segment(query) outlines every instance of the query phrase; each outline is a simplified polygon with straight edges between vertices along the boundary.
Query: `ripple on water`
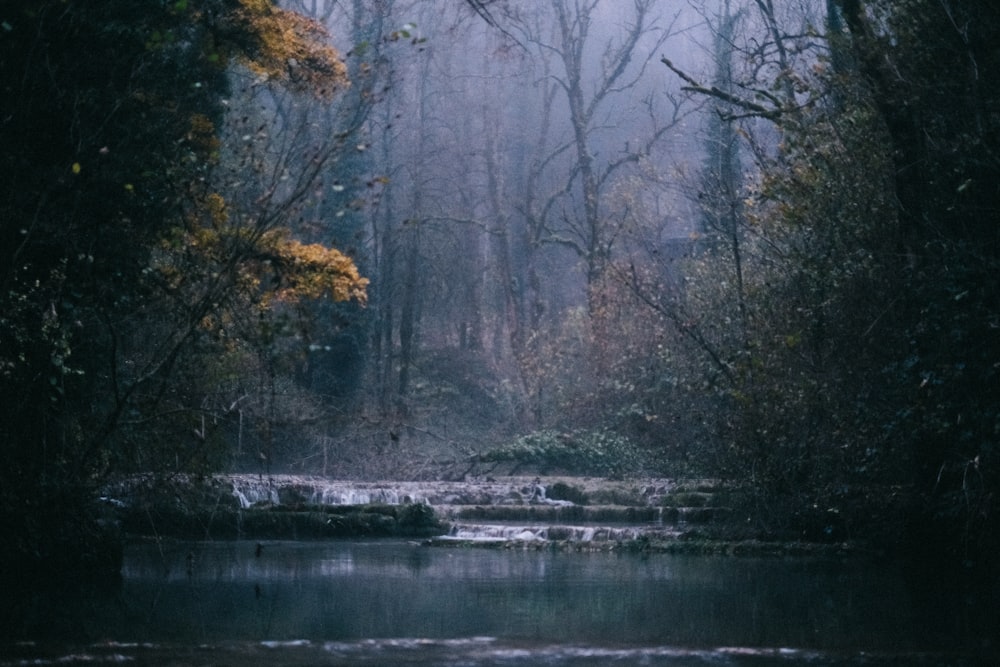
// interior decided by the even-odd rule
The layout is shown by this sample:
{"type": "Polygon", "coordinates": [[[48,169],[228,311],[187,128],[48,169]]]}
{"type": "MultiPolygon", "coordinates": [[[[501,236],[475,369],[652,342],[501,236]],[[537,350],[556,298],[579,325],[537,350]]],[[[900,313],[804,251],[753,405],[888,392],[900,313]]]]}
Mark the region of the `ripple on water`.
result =
{"type": "Polygon", "coordinates": [[[995,656],[979,658],[928,653],[863,653],[810,651],[787,648],[748,647],[690,648],[665,646],[631,647],[516,643],[489,637],[472,637],[453,639],[419,638],[386,638],[345,641],[316,642],[305,639],[223,643],[194,646],[182,646],[165,643],[129,643],[103,642],[86,646],[54,650],[28,642],[0,647],[0,667],[35,665],[182,664],[197,667],[220,664],[239,664],[243,667],[262,665],[281,667],[296,665],[324,665],[332,667],[383,665],[478,667],[592,666],[701,667],[795,667],[803,664],[812,667],[933,667],[984,667],[995,664],[995,656]]]}

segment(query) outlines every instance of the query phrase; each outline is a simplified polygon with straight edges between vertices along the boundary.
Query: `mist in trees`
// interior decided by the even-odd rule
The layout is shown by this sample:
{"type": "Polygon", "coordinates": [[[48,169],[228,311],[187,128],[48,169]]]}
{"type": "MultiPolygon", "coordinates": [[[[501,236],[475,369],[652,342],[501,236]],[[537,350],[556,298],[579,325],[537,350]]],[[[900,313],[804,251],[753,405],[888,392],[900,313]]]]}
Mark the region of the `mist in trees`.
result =
{"type": "MultiPolygon", "coordinates": [[[[7,409],[2,432],[11,481],[2,488],[7,507],[22,507],[37,486],[86,492],[117,475],[217,470],[292,471],[348,477],[440,477],[507,467],[589,474],[723,477],[748,490],[747,519],[755,534],[838,540],[878,534],[885,543],[931,540],[960,560],[979,564],[996,544],[997,330],[996,53],[997,11],[989,2],[801,0],[599,1],[286,0],[282,12],[258,2],[177,2],[138,17],[126,2],[91,10],[52,2],[5,10],[2,20],[4,174],[1,372],[7,409]]],[[[17,528],[28,549],[42,529],[30,522],[17,528]]]]}
{"type": "MultiPolygon", "coordinates": [[[[669,157],[672,146],[685,141],[680,130],[687,112],[655,61],[659,49],[682,30],[679,16],[662,14],[648,1],[623,14],[597,3],[489,6],[499,30],[457,6],[451,15],[419,3],[395,7],[395,24],[406,29],[410,49],[394,66],[380,113],[373,115],[366,130],[384,161],[376,175],[385,176],[379,205],[369,212],[373,261],[386,268],[385,280],[378,282],[372,339],[380,354],[370,360],[370,423],[382,422],[386,448],[405,435],[419,442],[399,451],[404,456],[420,455],[420,441],[430,444],[429,456],[464,457],[531,431],[580,428],[606,377],[607,366],[618,362],[602,329],[611,325],[607,291],[614,289],[609,267],[636,223],[636,207],[668,207],[661,174],[686,157],[669,157]],[[476,398],[466,409],[458,409],[449,396],[476,398]],[[626,182],[649,191],[636,198],[626,182]]],[[[664,217],[654,222],[660,235],[673,224],[664,217]]],[[[605,427],[599,417],[587,427],[605,427]]]]}

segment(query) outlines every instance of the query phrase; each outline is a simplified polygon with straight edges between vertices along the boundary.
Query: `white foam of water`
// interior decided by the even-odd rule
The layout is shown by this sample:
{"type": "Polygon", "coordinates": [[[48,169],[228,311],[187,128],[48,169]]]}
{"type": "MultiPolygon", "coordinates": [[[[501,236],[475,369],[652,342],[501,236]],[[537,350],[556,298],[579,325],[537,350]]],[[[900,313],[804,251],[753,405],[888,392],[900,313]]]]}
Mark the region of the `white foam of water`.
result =
{"type": "Polygon", "coordinates": [[[433,505],[518,505],[531,504],[557,506],[573,506],[571,501],[548,499],[545,485],[538,482],[526,482],[519,480],[490,482],[354,482],[293,475],[281,475],[265,477],[257,475],[228,475],[219,478],[232,486],[233,494],[244,509],[260,503],[281,504],[281,493],[287,493],[300,498],[306,503],[322,505],[405,504],[415,503],[433,505]]]}
{"type": "Polygon", "coordinates": [[[437,539],[455,540],[475,542],[504,541],[531,541],[554,540],[574,542],[612,542],[636,540],[643,537],[656,538],[667,538],[676,536],[676,532],[653,526],[553,526],[488,524],[472,524],[454,523],[448,534],[437,539]]]}
{"type": "Polygon", "coordinates": [[[274,485],[260,481],[249,480],[241,483],[233,482],[233,493],[239,501],[242,508],[246,509],[256,504],[263,503],[279,504],[278,491],[274,485]]]}
{"type": "Polygon", "coordinates": [[[532,541],[547,539],[547,528],[543,527],[514,526],[502,525],[480,525],[454,524],[448,536],[457,540],[482,541],[509,540],[532,541]]]}
{"type": "MultiPolygon", "coordinates": [[[[0,643],[0,666],[132,663],[209,665],[223,663],[262,663],[280,665],[323,663],[334,665],[385,664],[493,666],[580,665],[605,665],[609,664],[657,666],[694,665],[732,666],[748,664],[773,665],[821,665],[825,667],[864,665],[910,665],[929,667],[944,664],[984,665],[997,663],[984,660],[954,660],[958,656],[930,653],[831,652],[797,648],[728,646],[712,648],[693,648],[677,646],[613,646],[566,644],[529,644],[484,636],[463,638],[425,638],[421,637],[377,638],[331,641],[295,639],[196,645],[205,655],[193,656],[189,647],[166,644],[103,642],[52,655],[26,655],[13,661],[6,660],[0,643]]],[[[17,649],[32,648],[34,643],[19,643],[17,649]]]]}
{"type": "Polygon", "coordinates": [[[280,648],[289,648],[306,647],[312,644],[309,640],[301,639],[296,640],[283,640],[285,641],[268,640],[262,641],[261,645],[267,648],[277,649],[280,648]]]}

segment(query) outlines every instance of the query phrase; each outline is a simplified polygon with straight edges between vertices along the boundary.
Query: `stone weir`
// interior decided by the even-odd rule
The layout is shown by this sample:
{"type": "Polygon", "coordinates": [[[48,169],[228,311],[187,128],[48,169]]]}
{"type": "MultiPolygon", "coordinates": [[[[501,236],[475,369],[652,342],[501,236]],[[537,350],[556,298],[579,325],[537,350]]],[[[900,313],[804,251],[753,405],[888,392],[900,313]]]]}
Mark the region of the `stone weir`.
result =
{"type": "Polygon", "coordinates": [[[466,545],[520,545],[538,548],[547,545],[561,545],[576,548],[609,548],[624,542],[672,540],[696,527],[730,517],[730,511],[720,503],[722,496],[717,483],[710,480],[679,481],[662,479],[617,481],[588,478],[561,478],[517,477],[472,479],[458,482],[344,481],[293,475],[258,476],[250,475],[227,475],[214,478],[222,488],[230,487],[233,497],[244,511],[263,508],[326,508],[326,512],[338,507],[379,505],[388,506],[424,506],[432,508],[441,530],[428,543],[445,546],[466,545]]]}

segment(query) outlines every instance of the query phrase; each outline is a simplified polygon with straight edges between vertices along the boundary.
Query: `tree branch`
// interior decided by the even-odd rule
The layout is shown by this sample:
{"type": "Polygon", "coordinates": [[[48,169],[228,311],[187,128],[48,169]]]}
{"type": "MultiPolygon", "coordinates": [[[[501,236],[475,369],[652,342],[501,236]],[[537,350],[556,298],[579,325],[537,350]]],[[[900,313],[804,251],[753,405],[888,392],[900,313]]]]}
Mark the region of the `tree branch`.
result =
{"type": "Polygon", "coordinates": [[[779,107],[769,108],[746,99],[724,91],[715,86],[706,86],[698,82],[685,72],[676,67],[667,57],[663,56],[660,60],[684,81],[688,84],[681,89],[684,90],[710,96],[747,111],[750,116],[762,117],[777,122],[781,119],[784,110],[779,107]]]}

